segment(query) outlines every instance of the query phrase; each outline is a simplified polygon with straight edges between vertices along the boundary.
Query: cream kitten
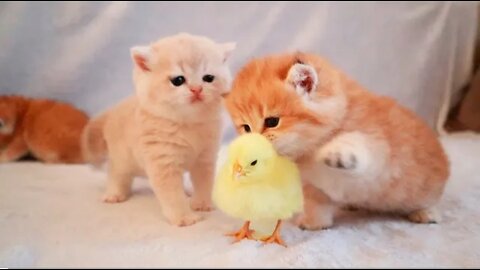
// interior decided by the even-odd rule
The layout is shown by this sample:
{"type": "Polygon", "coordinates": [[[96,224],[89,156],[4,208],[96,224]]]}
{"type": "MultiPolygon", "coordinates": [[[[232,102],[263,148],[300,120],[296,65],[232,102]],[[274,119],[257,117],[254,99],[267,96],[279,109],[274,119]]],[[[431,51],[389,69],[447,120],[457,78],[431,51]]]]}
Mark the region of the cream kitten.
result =
{"type": "Polygon", "coordinates": [[[280,153],[296,161],[300,168],[305,186],[305,212],[298,222],[301,227],[308,229],[318,229],[333,226],[334,214],[338,207],[351,205],[377,211],[394,212],[404,214],[413,222],[427,223],[439,220],[433,208],[440,198],[449,175],[449,162],[434,132],[416,115],[390,98],[379,96],[366,90],[330,64],[316,55],[298,53],[273,56],[253,60],[238,73],[227,101],[227,107],[239,132],[258,132],[270,139],[280,153]]]}
{"type": "Polygon", "coordinates": [[[231,76],[226,61],[229,55],[234,49],[235,43],[218,44],[207,38],[183,33],[162,39],[148,46],[135,47],[130,50],[135,65],[133,75],[136,94],[105,112],[91,121],[85,130],[83,138],[84,155],[91,163],[99,163],[105,158],[108,148],[109,178],[106,192],[103,198],[104,202],[113,203],[125,201],[130,195],[133,176],[147,176],[155,194],[160,202],[164,214],[171,223],[180,226],[192,225],[202,218],[191,210],[207,211],[211,209],[211,192],[213,181],[214,165],[221,134],[221,97],[230,88],[231,76]],[[184,171],[189,171],[194,189],[194,193],[189,203],[184,191],[182,177],[184,171]]]}

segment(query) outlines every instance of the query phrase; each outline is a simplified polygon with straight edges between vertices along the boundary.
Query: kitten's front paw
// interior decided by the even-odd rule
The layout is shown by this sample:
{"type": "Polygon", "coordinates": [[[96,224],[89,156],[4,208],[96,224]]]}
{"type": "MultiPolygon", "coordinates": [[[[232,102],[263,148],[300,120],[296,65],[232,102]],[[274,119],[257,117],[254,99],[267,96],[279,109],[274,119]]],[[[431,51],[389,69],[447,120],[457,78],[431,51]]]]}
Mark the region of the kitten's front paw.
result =
{"type": "Polygon", "coordinates": [[[194,224],[202,220],[203,218],[202,216],[194,212],[189,212],[179,216],[169,218],[169,222],[172,224],[180,227],[193,225],[194,224]]]}
{"type": "Polygon", "coordinates": [[[437,223],[441,220],[436,210],[432,209],[423,209],[421,210],[415,211],[409,214],[407,217],[411,222],[417,223],[428,224],[437,223]]]}
{"type": "Polygon", "coordinates": [[[119,203],[127,200],[128,199],[128,195],[126,194],[116,193],[106,192],[102,198],[102,201],[106,203],[119,203]]]}
{"type": "Polygon", "coordinates": [[[210,199],[206,199],[200,198],[194,196],[191,200],[190,205],[193,210],[198,211],[210,211],[214,210],[214,208],[210,199]]]}
{"type": "Polygon", "coordinates": [[[333,226],[333,219],[329,220],[321,221],[314,219],[316,218],[305,216],[307,215],[301,214],[303,215],[300,215],[295,219],[294,224],[303,230],[312,230],[312,231],[316,230],[320,230],[327,229],[333,226]]]}
{"type": "Polygon", "coordinates": [[[368,150],[363,143],[363,141],[356,138],[355,134],[346,134],[335,139],[319,150],[315,158],[319,161],[332,168],[348,171],[360,171],[365,168],[369,161],[368,154],[368,150]]]}

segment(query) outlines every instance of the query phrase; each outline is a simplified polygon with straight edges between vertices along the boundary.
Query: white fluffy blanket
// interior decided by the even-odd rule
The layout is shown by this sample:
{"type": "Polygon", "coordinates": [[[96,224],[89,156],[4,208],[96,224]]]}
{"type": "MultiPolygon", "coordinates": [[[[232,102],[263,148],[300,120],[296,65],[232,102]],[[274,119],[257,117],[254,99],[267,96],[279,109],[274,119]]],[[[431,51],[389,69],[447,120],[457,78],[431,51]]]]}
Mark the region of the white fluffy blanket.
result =
{"type": "Polygon", "coordinates": [[[307,232],[287,224],[283,232],[288,248],[275,245],[263,246],[255,241],[244,241],[233,245],[222,234],[238,227],[241,223],[227,218],[217,211],[206,214],[206,220],[191,227],[177,228],[167,224],[161,213],[160,207],[145,181],[137,180],[134,186],[134,196],[127,202],[113,205],[101,203],[100,198],[104,189],[106,176],[104,172],[94,171],[86,166],[45,165],[37,163],[20,163],[0,165],[0,267],[294,267],[478,267],[480,263],[480,196],[480,138],[467,134],[443,137],[443,142],[450,156],[452,167],[451,180],[440,206],[443,216],[443,223],[428,225],[415,225],[397,217],[374,216],[359,212],[344,213],[339,219],[335,227],[325,231],[307,232]]]}

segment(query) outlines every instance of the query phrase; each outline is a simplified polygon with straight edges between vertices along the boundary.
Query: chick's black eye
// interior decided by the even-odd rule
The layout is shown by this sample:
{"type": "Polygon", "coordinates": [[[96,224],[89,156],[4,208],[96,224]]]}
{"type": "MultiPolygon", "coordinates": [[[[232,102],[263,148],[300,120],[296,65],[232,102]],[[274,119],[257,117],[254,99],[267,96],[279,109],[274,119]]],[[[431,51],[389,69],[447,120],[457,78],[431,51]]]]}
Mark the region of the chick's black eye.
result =
{"type": "Polygon", "coordinates": [[[212,81],[216,78],[212,75],[209,74],[205,75],[204,75],[202,79],[204,80],[202,81],[209,83],[214,82],[212,81]]]}
{"type": "Polygon", "coordinates": [[[186,82],[184,81],[186,81],[184,76],[177,76],[170,79],[170,80],[173,85],[177,87],[180,86],[186,82]]]}
{"type": "Polygon", "coordinates": [[[251,131],[250,127],[248,126],[250,125],[243,125],[243,127],[245,131],[245,132],[250,133],[251,131]]]}
{"type": "Polygon", "coordinates": [[[264,122],[264,126],[267,128],[273,128],[277,126],[279,122],[279,117],[269,117],[267,118],[266,118],[264,122]]]}
{"type": "Polygon", "coordinates": [[[249,165],[254,166],[257,164],[257,160],[253,160],[255,161],[251,162],[251,164],[249,165]]]}

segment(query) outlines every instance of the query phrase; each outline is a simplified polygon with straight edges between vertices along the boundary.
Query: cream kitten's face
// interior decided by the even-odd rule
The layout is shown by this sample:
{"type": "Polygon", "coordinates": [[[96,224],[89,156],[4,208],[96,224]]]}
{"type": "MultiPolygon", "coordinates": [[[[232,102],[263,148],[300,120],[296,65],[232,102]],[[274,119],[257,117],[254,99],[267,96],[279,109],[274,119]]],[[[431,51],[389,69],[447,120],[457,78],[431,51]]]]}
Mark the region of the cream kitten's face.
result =
{"type": "Polygon", "coordinates": [[[231,76],[226,60],[235,45],[230,43],[224,44],[218,44],[204,37],[192,36],[185,33],[164,39],[148,47],[136,47],[132,49],[132,56],[136,64],[134,76],[137,93],[142,106],[147,107],[151,112],[166,115],[179,115],[192,117],[192,113],[198,113],[220,103],[221,97],[230,88],[231,76]]]}

